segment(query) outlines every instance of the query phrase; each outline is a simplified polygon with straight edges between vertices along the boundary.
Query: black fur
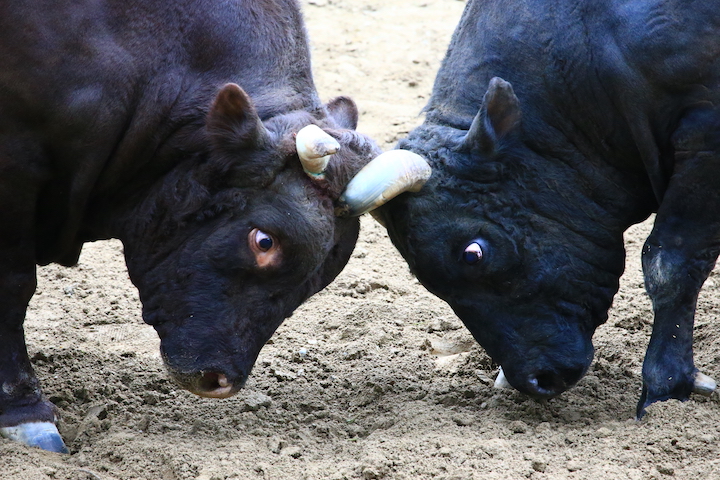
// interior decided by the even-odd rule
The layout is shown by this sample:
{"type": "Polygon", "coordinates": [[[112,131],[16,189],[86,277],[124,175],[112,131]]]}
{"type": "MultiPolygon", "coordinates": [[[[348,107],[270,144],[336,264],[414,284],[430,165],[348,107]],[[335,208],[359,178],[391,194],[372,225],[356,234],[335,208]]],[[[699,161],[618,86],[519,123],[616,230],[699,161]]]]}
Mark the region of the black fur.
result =
{"type": "Polygon", "coordinates": [[[521,391],[542,397],[555,396],[578,381],[589,366],[593,355],[591,338],[595,328],[605,320],[624,267],[623,230],[658,211],[644,254],[647,289],[655,306],[655,325],[644,368],[644,392],[637,415],[650,403],[668,398],[688,399],[696,372],[692,358],[692,327],[696,295],[717,258],[720,241],[720,187],[720,110],[720,2],[634,1],[609,2],[557,0],[470,0],[455,32],[426,109],[426,121],[397,146],[426,156],[433,168],[432,178],[420,193],[402,195],[376,212],[414,273],[429,290],[447,301],[493,358],[502,365],[509,382],[521,391]],[[462,251],[473,242],[483,246],[483,259],[472,266],[463,262],[462,251]]]}
{"type": "Polygon", "coordinates": [[[0,427],[53,418],[52,405],[44,399],[28,359],[22,333],[25,308],[35,289],[35,265],[53,262],[73,265],[85,241],[118,237],[123,242],[130,277],[140,291],[144,319],[159,331],[163,356],[172,374],[184,386],[196,391],[202,371],[224,374],[236,389],[243,385],[264,342],[298,305],[333,280],[348,261],[358,234],[359,220],[334,217],[334,203],[351,177],[379,151],[373,142],[351,130],[357,123],[357,108],[346,96],[322,105],[314,87],[304,26],[296,0],[148,0],[52,1],[4,2],[0,7],[0,197],[0,405],[0,427]],[[332,158],[324,181],[314,181],[304,175],[294,147],[294,134],[313,122],[338,139],[342,149],[332,158]],[[259,265],[249,245],[249,233],[256,228],[273,235],[282,252],[271,265],[259,265]]]}

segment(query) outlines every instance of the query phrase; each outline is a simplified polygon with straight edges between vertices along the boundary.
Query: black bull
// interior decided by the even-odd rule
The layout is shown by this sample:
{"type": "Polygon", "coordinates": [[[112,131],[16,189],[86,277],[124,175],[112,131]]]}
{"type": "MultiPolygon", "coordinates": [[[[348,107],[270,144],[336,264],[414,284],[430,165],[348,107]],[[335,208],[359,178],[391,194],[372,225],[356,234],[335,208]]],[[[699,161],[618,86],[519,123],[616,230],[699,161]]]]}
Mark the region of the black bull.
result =
{"type": "Polygon", "coordinates": [[[597,326],[604,322],[624,268],[623,231],[656,211],[654,226],[642,252],[646,288],[654,307],[655,321],[643,368],[643,389],[637,412],[640,417],[649,403],[672,398],[686,400],[693,391],[710,394],[716,383],[695,368],[692,347],[694,313],[698,294],[720,250],[720,1],[682,1],[636,0],[606,1],[470,0],[438,73],[424,123],[397,146],[425,156],[434,172],[421,192],[399,196],[375,213],[423,286],[449,303],[482,346],[500,364],[509,383],[522,392],[547,399],[575,384],[589,368],[594,353],[591,338],[597,326]]]}
{"type": "MultiPolygon", "coordinates": [[[[120,0],[43,2],[39,0],[0,3],[0,358],[0,434],[51,450],[65,450],[54,424],[54,406],[44,398],[28,358],[23,333],[24,312],[36,286],[35,265],[56,262],[70,266],[77,261],[83,242],[118,237],[123,243],[129,273],[141,296],[144,320],[155,327],[160,337],[163,358],[173,379],[196,394],[213,397],[231,396],[243,385],[263,344],[300,303],[329,283],[343,269],[356,243],[359,220],[335,215],[335,208],[346,206],[340,196],[349,181],[379,151],[374,143],[356,132],[357,108],[346,96],[321,104],[313,83],[304,27],[296,0],[147,0],[139,2],[120,0]]],[[[384,178],[396,190],[402,190],[394,180],[384,178]]]]}

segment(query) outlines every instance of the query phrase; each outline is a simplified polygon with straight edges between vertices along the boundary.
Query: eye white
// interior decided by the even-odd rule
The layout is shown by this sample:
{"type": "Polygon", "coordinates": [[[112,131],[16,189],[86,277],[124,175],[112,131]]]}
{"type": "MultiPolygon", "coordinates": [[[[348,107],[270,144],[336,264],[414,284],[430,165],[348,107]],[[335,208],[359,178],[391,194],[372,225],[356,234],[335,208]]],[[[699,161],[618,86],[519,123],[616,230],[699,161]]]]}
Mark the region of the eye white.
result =
{"type": "Polygon", "coordinates": [[[463,253],[462,258],[464,262],[470,265],[476,264],[481,260],[483,256],[483,252],[481,247],[478,242],[473,242],[466,247],[463,253]]]}

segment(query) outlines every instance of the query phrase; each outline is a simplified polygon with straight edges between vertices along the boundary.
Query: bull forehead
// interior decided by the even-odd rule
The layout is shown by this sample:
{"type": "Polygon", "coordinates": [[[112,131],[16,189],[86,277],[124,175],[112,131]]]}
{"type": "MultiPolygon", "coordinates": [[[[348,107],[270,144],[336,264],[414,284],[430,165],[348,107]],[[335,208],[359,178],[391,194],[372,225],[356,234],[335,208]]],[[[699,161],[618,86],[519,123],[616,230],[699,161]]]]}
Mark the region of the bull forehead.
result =
{"type": "Polygon", "coordinates": [[[327,192],[305,174],[297,158],[291,158],[285,170],[281,171],[268,186],[257,194],[256,198],[263,200],[257,202],[258,208],[263,208],[263,204],[269,206],[269,210],[276,212],[285,217],[284,221],[276,217],[289,231],[297,231],[297,235],[306,235],[316,230],[318,236],[330,236],[332,232],[330,225],[335,223],[334,202],[327,192]]]}
{"type": "Polygon", "coordinates": [[[432,195],[412,197],[407,199],[407,208],[400,220],[405,222],[407,230],[406,234],[417,247],[433,250],[438,248],[449,249],[457,249],[465,246],[465,244],[479,237],[492,241],[495,245],[504,244],[513,245],[524,238],[523,233],[528,234],[527,230],[517,227],[527,222],[524,214],[509,214],[508,209],[493,209],[483,203],[482,196],[475,194],[467,195],[463,193],[440,189],[436,189],[432,195]]]}
{"type": "Polygon", "coordinates": [[[279,181],[281,189],[277,190],[273,188],[258,193],[257,197],[249,204],[249,208],[245,216],[250,227],[265,229],[296,249],[302,249],[313,250],[330,248],[335,240],[336,218],[333,214],[332,204],[325,205],[325,200],[314,194],[311,189],[301,184],[287,185],[279,181]]]}

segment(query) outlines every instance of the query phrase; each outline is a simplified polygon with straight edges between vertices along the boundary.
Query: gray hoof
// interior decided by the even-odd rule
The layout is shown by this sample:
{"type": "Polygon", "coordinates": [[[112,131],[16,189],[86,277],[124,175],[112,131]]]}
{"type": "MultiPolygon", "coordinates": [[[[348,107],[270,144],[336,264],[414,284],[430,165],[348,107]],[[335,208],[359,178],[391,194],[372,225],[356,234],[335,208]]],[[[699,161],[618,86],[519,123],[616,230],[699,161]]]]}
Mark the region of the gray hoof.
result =
{"type": "Polygon", "coordinates": [[[32,423],[26,423],[11,427],[6,427],[0,428],[0,435],[6,438],[23,443],[29,446],[37,447],[45,450],[60,453],[69,453],[54,423],[46,422],[34,422],[32,423]]]}

